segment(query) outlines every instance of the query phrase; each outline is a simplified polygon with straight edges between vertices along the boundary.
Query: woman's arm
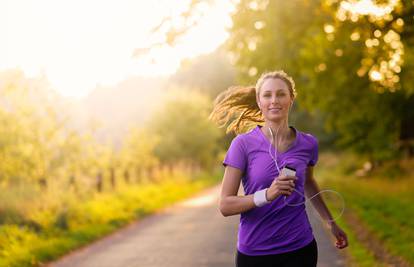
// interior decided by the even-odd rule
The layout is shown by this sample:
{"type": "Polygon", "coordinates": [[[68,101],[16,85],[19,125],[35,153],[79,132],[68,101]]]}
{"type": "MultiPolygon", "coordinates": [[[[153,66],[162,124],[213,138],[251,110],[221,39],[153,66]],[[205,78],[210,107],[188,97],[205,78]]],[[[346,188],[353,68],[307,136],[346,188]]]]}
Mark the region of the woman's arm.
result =
{"type": "MultiPolygon", "coordinates": [[[[347,237],[344,231],[334,222],[331,214],[320,194],[311,199],[312,204],[318,212],[324,221],[326,221],[332,233],[337,239],[336,243],[336,247],[341,249],[348,246],[348,242],[347,237]]],[[[306,172],[305,189],[305,195],[309,198],[321,191],[313,175],[313,167],[309,165],[306,172]]]]}
{"type": "MultiPolygon", "coordinates": [[[[243,212],[247,211],[256,207],[254,200],[254,194],[243,196],[239,196],[237,195],[241,180],[243,174],[241,170],[230,166],[226,166],[222,184],[222,188],[221,192],[219,208],[221,213],[225,216],[229,216],[239,214],[243,212]]],[[[296,177],[290,176],[280,176],[273,180],[273,181],[269,188],[267,188],[266,193],[266,198],[268,201],[272,201],[282,194],[288,196],[292,193],[295,183],[296,177]]]]}
{"type": "Polygon", "coordinates": [[[225,170],[221,189],[221,193],[219,207],[221,213],[225,216],[229,216],[239,214],[246,211],[256,207],[253,200],[253,195],[239,196],[237,195],[240,185],[242,175],[242,171],[236,168],[230,166],[226,166],[225,170]]]}
{"type": "MultiPolygon", "coordinates": [[[[329,226],[333,218],[330,212],[321,196],[321,194],[319,194],[311,200],[311,202],[322,218],[329,226]]],[[[312,166],[308,166],[306,171],[305,188],[305,193],[308,198],[309,198],[316,194],[320,191],[319,187],[313,175],[313,168],[312,166]]]]}

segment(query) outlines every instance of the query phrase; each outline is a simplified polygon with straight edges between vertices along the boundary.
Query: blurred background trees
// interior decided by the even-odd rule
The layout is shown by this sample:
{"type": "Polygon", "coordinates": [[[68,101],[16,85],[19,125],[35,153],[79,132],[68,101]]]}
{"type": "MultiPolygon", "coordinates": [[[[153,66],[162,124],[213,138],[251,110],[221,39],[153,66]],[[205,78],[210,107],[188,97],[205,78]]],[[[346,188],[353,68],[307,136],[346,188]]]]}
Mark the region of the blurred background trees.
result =
{"type": "MultiPolygon", "coordinates": [[[[315,123],[323,121],[317,118],[322,115],[326,131],[332,134],[338,146],[350,148],[375,160],[389,159],[404,151],[409,156],[413,155],[412,145],[414,121],[413,112],[413,84],[410,80],[414,71],[412,63],[414,41],[413,37],[414,13],[412,1],[374,2],[376,8],[360,7],[361,3],[349,1],[242,1],[238,3],[232,18],[233,22],[228,42],[228,46],[233,59],[238,67],[242,80],[253,83],[263,71],[277,69],[284,69],[293,76],[297,84],[299,109],[313,112],[315,123]]],[[[320,125],[308,126],[315,131],[320,125]]]]}
{"type": "MultiPolygon", "coordinates": [[[[299,129],[317,134],[324,148],[337,149],[348,148],[377,162],[403,155],[410,158],[413,154],[414,126],[414,85],[410,79],[413,75],[414,9],[412,1],[318,1],[314,0],[266,1],[239,0],[235,2],[231,17],[232,22],[227,41],[213,52],[183,61],[174,75],[162,78],[129,77],[114,86],[98,86],[91,94],[77,103],[66,101],[55,93],[45,77],[30,80],[20,71],[14,70],[2,72],[0,77],[1,101],[0,119],[2,123],[0,152],[4,160],[0,164],[2,185],[24,181],[33,181],[44,188],[56,177],[66,177],[72,183],[81,182],[83,175],[91,176],[94,184],[100,175],[121,176],[126,181],[162,164],[170,165],[177,161],[185,161],[194,166],[212,167],[233,136],[226,136],[206,119],[211,109],[213,99],[222,91],[235,84],[253,85],[261,73],[276,69],[286,70],[296,81],[298,96],[290,119],[299,129]]],[[[173,47],[181,37],[197,24],[196,20],[203,18],[202,5],[210,5],[215,1],[193,1],[182,15],[181,24],[165,24],[173,18],[162,20],[154,32],[162,29],[166,36],[165,44],[173,47]]]]}

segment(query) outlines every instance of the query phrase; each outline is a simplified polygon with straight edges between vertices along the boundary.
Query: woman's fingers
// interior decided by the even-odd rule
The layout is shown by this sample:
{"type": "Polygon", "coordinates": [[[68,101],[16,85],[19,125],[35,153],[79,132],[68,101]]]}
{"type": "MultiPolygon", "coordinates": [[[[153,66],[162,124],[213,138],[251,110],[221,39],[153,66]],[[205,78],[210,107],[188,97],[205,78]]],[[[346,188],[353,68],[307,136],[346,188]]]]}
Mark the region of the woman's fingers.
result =
{"type": "Polygon", "coordinates": [[[278,195],[290,195],[294,190],[295,186],[295,182],[298,178],[294,176],[280,176],[273,181],[269,189],[270,189],[271,195],[276,196],[270,199],[274,199],[278,195]]]}
{"type": "Polygon", "coordinates": [[[291,180],[294,181],[298,179],[296,176],[279,176],[277,179],[277,180],[282,181],[287,181],[291,180]]]}
{"type": "Polygon", "coordinates": [[[291,183],[286,181],[279,181],[275,180],[274,183],[273,181],[271,187],[280,188],[283,186],[291,186],[291,183]]]}
{"type": "Polygon", "coordinates": [[[348,240],[346,234],[340,228],[338,233],[337,231],[336,237],[337,241],[335,243],[336,247],[340,249],[342,249],[348,246],[348,240]]]}
{"type": "Polygon", "coordinates": [[[340,247],[338,248],[344,248],[348,246],[348,242],[347,237],[345,233],[341,233],[340,242],[340,247]]]}
{"type": "Polygon", "coordinates": [[[346,239],[341,238],[337,240],[336,243],[336,247],[340,249],[347,247],[348,244],[346,239]]]}
{"type": "Polygon", "coordinates": [[[279,184],[277,188],[281,191],[285,191],[290,193],[291,192],[294,190],[294,186],[291,184],[279,184]]]}
{"type": "Polygon", "coordinates": [[[282,189],[293,190],[294,186],[295,188],[295,183],[292,181],[281,181],[277,182],[277,184],[278,188],[282,189]]]}
{"type": "Polygon", "coordinates": [[[295,181],[293,180],[276,180],[276,183],[280,184],[293,185],[295,184],[295,181]]]}
{"type": "Polygon", "coordinates": [[[291,195],[292,192],[289,190],[282,190],[280,191],[281,195],[291,195]]]}

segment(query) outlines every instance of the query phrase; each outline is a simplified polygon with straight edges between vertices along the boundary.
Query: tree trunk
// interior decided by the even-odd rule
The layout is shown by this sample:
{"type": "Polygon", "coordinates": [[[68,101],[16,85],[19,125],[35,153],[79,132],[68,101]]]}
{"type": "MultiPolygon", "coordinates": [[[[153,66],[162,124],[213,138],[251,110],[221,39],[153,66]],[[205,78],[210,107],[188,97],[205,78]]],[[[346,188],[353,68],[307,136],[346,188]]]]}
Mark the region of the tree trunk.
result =
{"type": "Polygon", "coordinates": [[[103,186],[103,181],[102,172],[98,172],[97,176],[96,177],[96,182],[97,190],[98,192],[102,192],[103,186]]]}

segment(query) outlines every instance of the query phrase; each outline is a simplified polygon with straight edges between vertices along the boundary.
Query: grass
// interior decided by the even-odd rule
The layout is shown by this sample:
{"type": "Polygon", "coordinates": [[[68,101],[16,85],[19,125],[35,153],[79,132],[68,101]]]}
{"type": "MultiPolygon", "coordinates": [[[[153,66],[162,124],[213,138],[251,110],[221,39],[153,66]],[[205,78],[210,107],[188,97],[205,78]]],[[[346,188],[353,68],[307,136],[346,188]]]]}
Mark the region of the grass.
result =
{"type": "MultiPolygon", "coordinates": [[[[377,252],[379,246],[394,260],[402,259],[406,264],[414,266],[414,223],[411,219],[414,215],[414,209],[412,205],[414,201],[414,176],[410,168],[404,166],[414,166],[413,162],[409,163],[403,162],[397,172],[388,170],[397,163],[388,164],[377,169],[370,176],[358,177],[351,170],[357,165],[358,159],[348,155],[334,155],[330,154],[322,156],[320,171],[316,174],[320,179],[323,188],[332,188],[338,191],[344,196],[346,204],[346,213],[339,223],[347,232],[350,240],[350,245],[348,249],[350,256],[350,266],[387,266],[383,258],[379,257],[377,252]],[[365,232],[369,232],[369,239],[363,237],[365,232]]],[[[338,203],[327,200],[331,210],[337,210],[341,208],[338,203]]]]}
{"type": "MultiPolygon", "coordinates": [[[[114,192],[95,193],[80,199],[75,195],[70,193],[62,194],[59,199],[54,198],[50,200],[51,204],[46,203],[42,206],[37,206],[37,209],[15,217],[19,218],[19,223],[6,222],[0,225],[0,267],[15,267],[36,266],[59,257],[74,249],[86,244],[98,238],[108,234],[134,220],[154,212],[173,203],[188,197],[202,189],[217,183],[221,177],[221,173],[211,174],[204,173],[192,178],[184,173],[165,173],[165,177],[156,183],[146,183],[131,185],[127,185],[120,187],[114,192]],[[21,223],[23,221],[32,223],[21,223]]],[[[21,204],[22,210],[29,210],[21,204]]],[[[43,201],[50,198],[44,196],[43,201]]]]}

